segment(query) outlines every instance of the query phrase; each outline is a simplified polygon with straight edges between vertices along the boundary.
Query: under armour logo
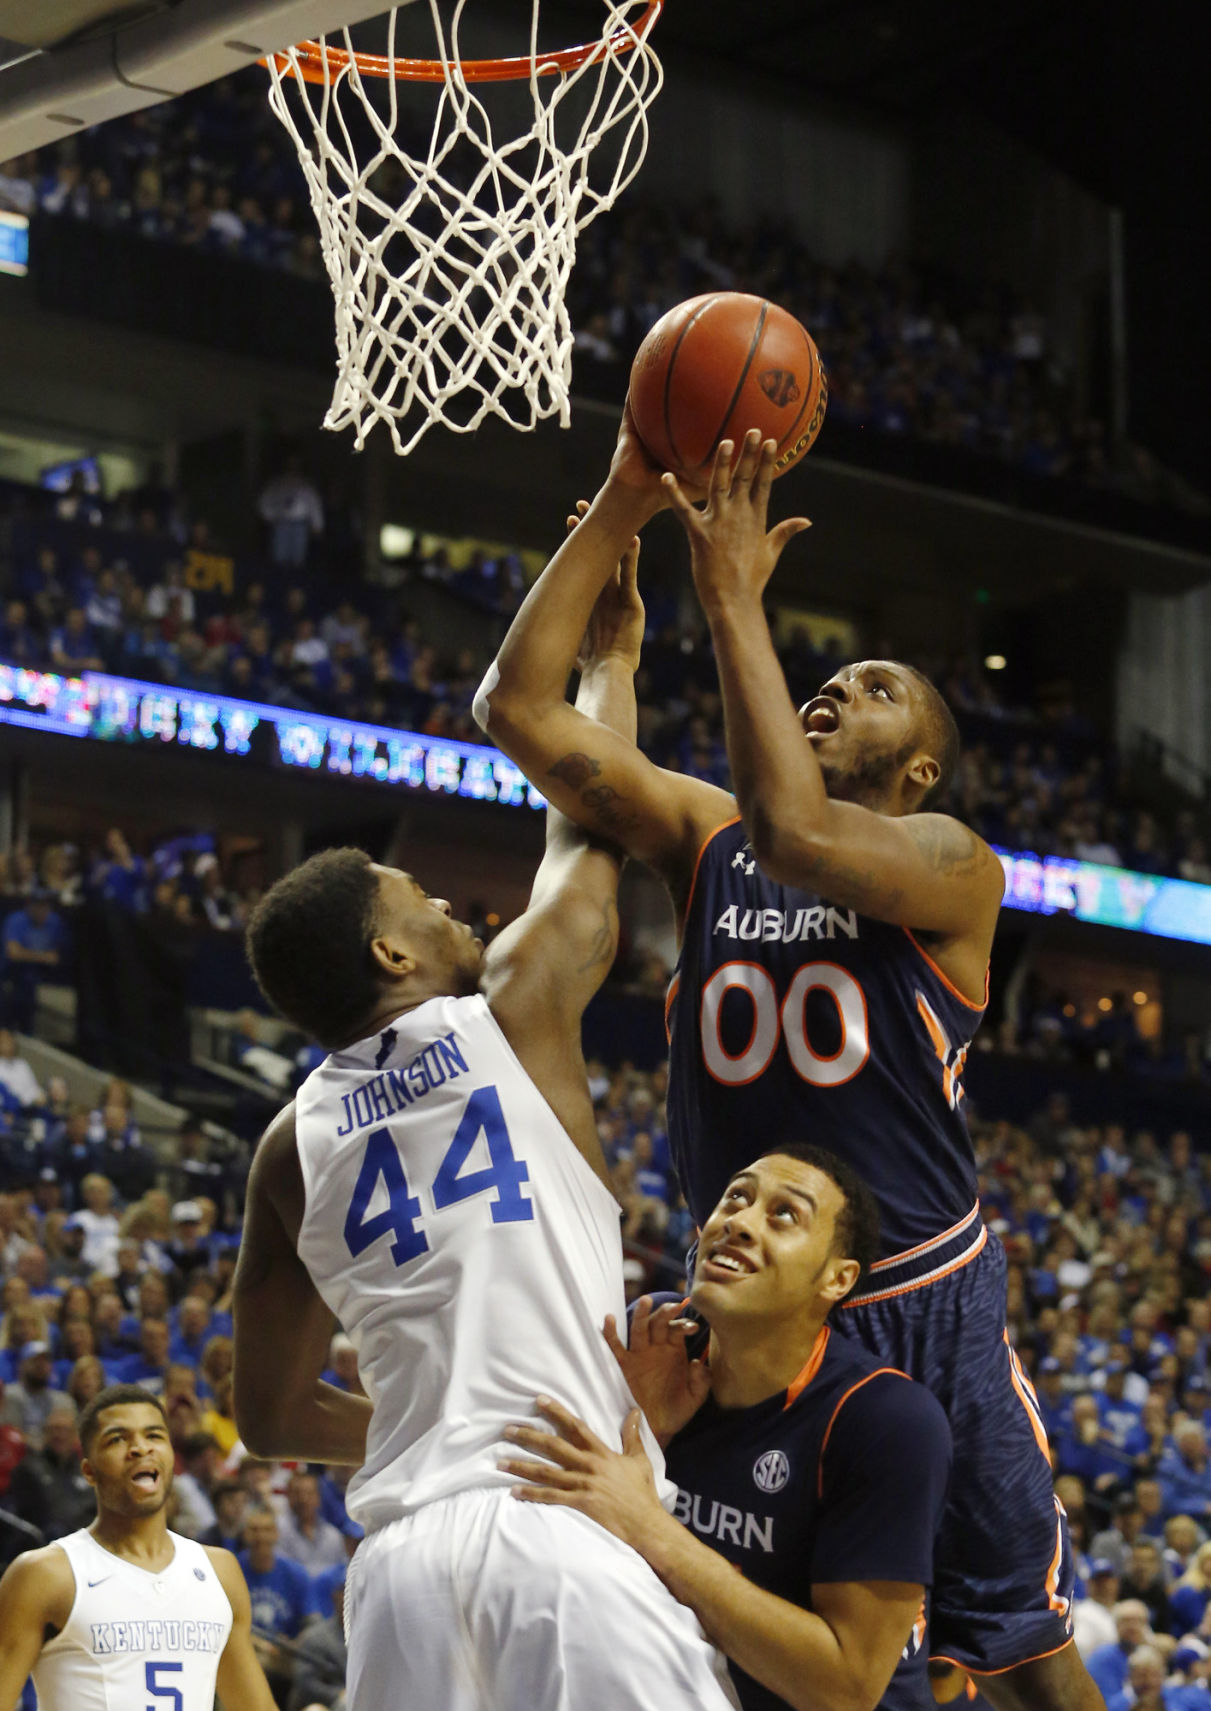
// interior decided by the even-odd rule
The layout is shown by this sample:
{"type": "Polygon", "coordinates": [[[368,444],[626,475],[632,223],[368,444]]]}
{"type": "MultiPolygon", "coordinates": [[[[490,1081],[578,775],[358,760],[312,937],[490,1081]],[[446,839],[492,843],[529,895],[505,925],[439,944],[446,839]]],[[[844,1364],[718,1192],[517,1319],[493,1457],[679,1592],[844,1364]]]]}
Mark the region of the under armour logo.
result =
{"type": "Polygon", "coordinates": [[[398,1033],[392,1028],[388,1028],[383,1032],[379,1049],[375,1059],[375,1068],[381,1071],[394,1048],[398,1033]]]}
{"type": "Polygon", "coordinates": [[[751,847],[747,844],[734,855],[731,867],[742,869],[746,877],[751,877],[756,869],[756,860],[746,855],[751,847]]]}
{"type": "Polygon", "coordinates": [[[772,367],[759,375],[759,383],[764,394],[776,407],[783,408],[796,401],[801,396],[794,372],[772,367]]]}

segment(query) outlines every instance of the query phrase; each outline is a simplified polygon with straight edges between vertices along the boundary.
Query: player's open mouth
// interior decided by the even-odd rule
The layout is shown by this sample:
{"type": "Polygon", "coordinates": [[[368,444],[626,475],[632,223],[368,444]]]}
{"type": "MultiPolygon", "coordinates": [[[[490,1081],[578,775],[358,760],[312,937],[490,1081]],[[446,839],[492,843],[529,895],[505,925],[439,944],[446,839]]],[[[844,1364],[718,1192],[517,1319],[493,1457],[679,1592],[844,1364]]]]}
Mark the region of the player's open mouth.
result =
{"type": "Polygon", "coordinates": [[[153,1492],[159,1489],[161,1482],[161,1475],[158,1469],[152,1468],[144,1468],[135,1472],[132,1476],[132,1483],[139,1489],[146,1492],[153,1492]]]}
{"type": "Polygon", "coordinates": [[[840,725],[840,715],[836,701],[830,697],[818,696],[808,703],[802,711],[801,719],[806,735],[828,735],[838,730],[840,725]]]}
{"type": "Polygon", "coordinates": [[[752,1274],[756,1268],[748,1256],[738,1250],[723,1246],[710,1251],[703,1260],[703,1271],[713,1270],[729,1276],[742,1276],[752,1274]]]}

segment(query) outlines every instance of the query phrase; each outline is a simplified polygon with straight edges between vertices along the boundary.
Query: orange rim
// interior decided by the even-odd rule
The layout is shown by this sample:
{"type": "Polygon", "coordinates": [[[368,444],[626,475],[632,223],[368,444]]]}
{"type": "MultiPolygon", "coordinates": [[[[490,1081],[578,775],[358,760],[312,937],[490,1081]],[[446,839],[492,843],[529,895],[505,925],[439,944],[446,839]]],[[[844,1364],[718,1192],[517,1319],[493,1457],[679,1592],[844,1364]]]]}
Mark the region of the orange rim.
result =
{"type": "MultiPolygon", "coordinates": [[[[363,77],[424,82],[445,82],[448,68],[442,60],[399,58],[353,52],[308,40],[294,47],[294,61],[283,52],[270,56],[279,73],[293,73],[316,85],[335,80],[353,64],[363,77]]],[[[532,64],[537,76],[552,76],[633,49],[662,11],[664,0],[650,0],[642,16],[631,29],[620,29],[606,38],[538,57],[532,64]]],[[[527,55],[511,58],[451,61],[467,83],[529,79],[532,69],[531,57],[527,55]]]]}

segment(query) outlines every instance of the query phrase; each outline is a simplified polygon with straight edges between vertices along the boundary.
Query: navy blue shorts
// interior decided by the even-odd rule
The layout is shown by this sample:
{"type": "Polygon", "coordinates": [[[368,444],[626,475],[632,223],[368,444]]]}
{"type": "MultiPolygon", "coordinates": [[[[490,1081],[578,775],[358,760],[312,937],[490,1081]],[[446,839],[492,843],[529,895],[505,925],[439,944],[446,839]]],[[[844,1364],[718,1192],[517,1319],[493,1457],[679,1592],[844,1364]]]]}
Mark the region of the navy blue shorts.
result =
{"type": "Polygon", "coordinates": [[[891,1364],[928,1386],[947,1409],[954,1443],[954,1466],[946,1509],[936,1548],[928,1651],[977,1674],[993,1674],[1058,1651],[1071,1641],[1074,1564],[1063,1508],[1055,1497],[1046,1437],[1033,1388],[1006,1337],[1006,1259],[1000,1241],[990,1232],[973,1258],[962,1259],[981,1238],[980,1226],[965,1221],[965,1228],[921,1257],[884,1263],[862,1283],[862,1295],[833,1314],[833,1323],[891,1364]]]}

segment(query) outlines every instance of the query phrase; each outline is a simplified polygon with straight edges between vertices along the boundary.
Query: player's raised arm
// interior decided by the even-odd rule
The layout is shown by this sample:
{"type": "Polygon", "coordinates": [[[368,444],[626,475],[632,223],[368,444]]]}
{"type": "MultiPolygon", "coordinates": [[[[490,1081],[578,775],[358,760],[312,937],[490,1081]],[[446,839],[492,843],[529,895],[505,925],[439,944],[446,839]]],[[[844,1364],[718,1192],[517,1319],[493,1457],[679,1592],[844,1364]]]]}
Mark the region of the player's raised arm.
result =
{"type": "Polygon", "coordinates": [[[372,1407],[367,1398],[352,1395],[320,1380],[326,1366],[334,1320],[295,1250],[305,1199],[294,1134],[294,1107],[290,1105],[273,1121],[257,1149],[248,1183],[244,1229],[234,1287],[234,1396],[237,1427],[249,1452],[266,1459],[297,1459],[359,1466],[363,1460],[372,1407]]]}
{"type": "Polygon", "coordinates": [[[820,892],[836,903],[898,925],[946,935],[991,935],[1004,884],[994,852],[967,828],[947,815],[915,811],[941,778],[941,768],[924,680],[891,662],[876,662],[837,682],[809,707],[806,731],[791,701],[765,618],[761,597],[783,549],[808,520],[793,518],[766,532],[767,505],[775,470],[774,443],[750,434],[740,450],[724,441],[715,461],[707,505],[697,510],[669,475],[663,478],[690,541],[695,582],[714,641],[724,705],[728,753],[736,792],[755,856],[768,878],[820,892]],[[868,702],[877,703],[879,725],[868,716],[868,702]],[[826,765],[836,774],[832,785],[826,782],[826,765]]]}
{"type": "MultiPolygon", "coordinates": [[[[651,863],[666,875],[690,866],[703,837],[733,811],[730,797],[712,786],[658,769],[636,748],[633,735],[611,730],[578,700],[576,708],[566,702],[567,683],[599,595],[616,577],[619,561],[642,526],[666,503],[653,468],[626,416],[608,479],[527,597],[476,697],[475,714],[482,728],[560,810],[591,832],[611,839],[628,854],[651,863]]],[[[629,672],[623,655],[603,657],[601,671],[618,674],[629,672]]]]}

